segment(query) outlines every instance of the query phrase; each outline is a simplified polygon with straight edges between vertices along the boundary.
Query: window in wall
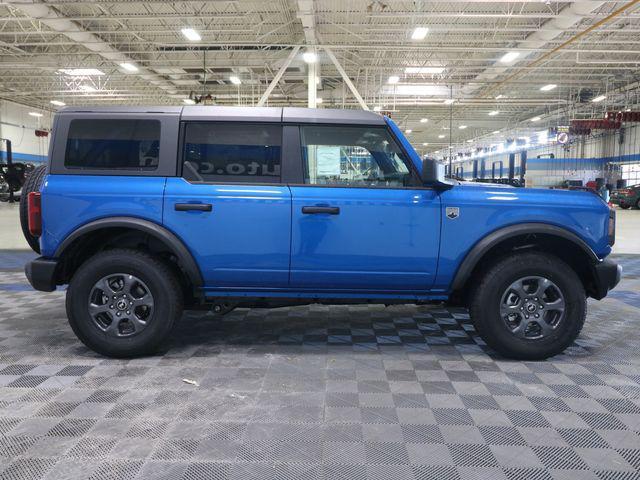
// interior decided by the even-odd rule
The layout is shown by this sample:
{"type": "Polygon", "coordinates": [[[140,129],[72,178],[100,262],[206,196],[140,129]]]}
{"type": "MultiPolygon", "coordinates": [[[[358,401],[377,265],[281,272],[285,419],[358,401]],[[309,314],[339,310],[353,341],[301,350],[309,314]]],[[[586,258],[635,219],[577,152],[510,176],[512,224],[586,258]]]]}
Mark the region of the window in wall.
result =
{"type": "Polygon", "coordinates": [[[224,124],[200,122],[186,124],[183,164],[183,177],[195,181],[246,183],[267,183],[280,181],[281,159],[281,144],[282,130],[279,125],[257,124],[224,124]]]}
{"type": "Polygon", "coordinates": [[[306,126],[301,126],[301,142],[305,173],[305,183],[317,185],[338,185],[386,187],[414,186],[408,160],[384,127],[306,126]]]}
{"type": "Polygon", "coordinates": [[[64,163],[66,168],[111,169],[153,170],[158,168],[160,135],[161,129],[160,120],[104,119],[77,119],[70,122],[64,163]]]}
{"type": "Polygon", "coordinates": [[[621,163],[621,178],[627,181],[627,186],[632,186],[640,184],[640,163],[621,163]]]}

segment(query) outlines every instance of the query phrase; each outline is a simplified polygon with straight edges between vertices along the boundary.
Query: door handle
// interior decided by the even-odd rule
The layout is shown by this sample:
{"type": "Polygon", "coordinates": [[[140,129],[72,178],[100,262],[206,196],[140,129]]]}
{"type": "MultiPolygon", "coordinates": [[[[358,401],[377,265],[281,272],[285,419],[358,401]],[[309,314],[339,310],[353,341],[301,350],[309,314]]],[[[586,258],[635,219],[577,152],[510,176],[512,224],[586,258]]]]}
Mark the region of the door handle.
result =
{"type": "Polygon", "coordinates": [[[212,211],[212,204],[196,203],[175,203],[175,211],[201,211],[208,212],[212,211]]]}
{"type": "Polygon", "coordinates": [[[305,206],[301,208],[303,214],[324,214],[337,215],[341,212],[339,207],[322,206],[305,206]]]}

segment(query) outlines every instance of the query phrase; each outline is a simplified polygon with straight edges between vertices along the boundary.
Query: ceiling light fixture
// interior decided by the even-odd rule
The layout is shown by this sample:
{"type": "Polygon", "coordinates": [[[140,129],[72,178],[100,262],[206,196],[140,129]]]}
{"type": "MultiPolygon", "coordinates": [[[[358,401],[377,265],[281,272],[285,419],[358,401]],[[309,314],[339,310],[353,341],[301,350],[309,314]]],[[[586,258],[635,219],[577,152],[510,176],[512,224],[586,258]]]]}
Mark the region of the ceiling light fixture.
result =
{"type": "Polygon", "coordinates": [[[499,130],[495,130],[491,133],[496,134],[500,133],[499,130]]]}
{"type": "Polygon", "coordinates": [[[50,103],[56,106],[65,106],[66,104],[67,103],[57,100],[51,100],[50,103]]]}
{"type": "Polygon", "coordinates": [[[496,96],[495,99],[498,100],[506,97],[505,96],[505,95],[500,94],[496,96]]]}
{"type": "Polygon", "coordinates": [[[444,134],[440,134],[439,136],[438,134],[438,138],[442,139],[446,137],[445,136],[444,134]]]}
{"type": "Polygon", "coordinates": [[[411,38],[413,40],[423,40],[426,36],[428,33],[428,28],[426,27],[416,27],[412,33],[411,38]]]}
{"type": "Polygon", "coordinates": [[[87,85],[80,85],[78,88],[78,90],[83,92],[90,93],[95,92],[97,91],[95,87],[87,85]]]}
{"type": "Polygon", "coordinates": [[[595,103],[596,103],[601,101],[605,99],[606,99],[606,95],[600,95],[590,100],[595,103]]]}
{"type": "Polygon", "coordinates": [[[499,114],[500,112],[497,110],[493,110],[488,113],[489,116],[495,116],[499,114]]]}
{"type": "Polygon", "coordinates": [[[420,121],[420,123],[426,123],[428,122],[428,118],[421,118],[420,121]]]}
{"type": "Polygon", "coordinates": [[[556,88],[558,86],[555,84],[548,84],[543,86],[539,89],[542,91],[550,91],[556,88]]]}
{"type": "Polygon", "coordinates": [[[457,128],[462,129],[466,129],[467,127],[467,125],[459,125],[459,127],[457,128]]]}
{"type": "Polygon", "coordinates": [[[319,97],[317,98],[316,99],[316,104],[321,104],[323,103],[323,99],[319,97]]]}
{"type": "Polygon", "coordinates": [[[422,146],[427,146],[430,144],[426,142],[424,142],[423,144],[422,142],[422,146]]]}
{"type": "Polygon", "coordinates": [[[444,72],[445,67],[405,67],[405,74],[439,74],[444,72]]]}
{"type": "Polygon", "coordinates": [[[195,105],[195,100],[188,98],[184,98],[183,101],[186,105],[195,105]]]}
{"type": "Polygon", "coordinates": [[[197,31],[192,28],[184,28],[180,31],[184,36],[186,38],[191,41],[198,41],[202,40],[200,35],[197,31]]]}
{"type": "Polygon", "coordinates": [[[381,111],[382,109],[382,107],[380,106],[374,106],[374,109],[373,110],[377,112],[381,111]]]}
{"type": "Polygon", "coordinates": [[[391,84],[395,84],[399,82],[400,79],[399,76],[393,75],[388,78],[387,83],[391,84]]]}
{"type": "Polygon", "coordinates": [[[44,116],[43,115],[42,113],[34,112],[29,112],[28,114],[31,116],[39,118],[44,116]]]}
{"type": "Polygon", "coordinates": [[[449,105],[453,104],[456,101],[453,99],[445,99],[444,102],[444,104],[449,105]]]}
{"type": "Polygon", "coordinates": [[[139,70],[138,67],[131,63],[127,62],[123,63],[120,63],[120,66],[125,70],[129,72],[136,72],[139,70]]]}
{"type": "Polygon", "coordinates": [[[69,76],[99,76],[105,74],[101,70],[93,68],[65,68],[63,69],[59,69],[58,72],[62,73],[69,76]]]}
{"type": "Polygon", "coordinates": [[[541,117],[540,116],[536,116],[530,119],[531,122],[536,122],[541,120],[541,117]]]}
{"type": "Polygon", "coordinates": [[[313,63],[317,62],[317,55],[315,52],[311,51],[307,51],[303,53],[303,60],[307,63],[313,63]]]}
{"type": "Polygon", "coordinates": [[[412,133],[412,129],[407,129],[406,128],[405,133],[408,134],[412,133]]]}
{"type": "Polygon", "coordinates": [[[239,77],[237,76],[230,76],[229,79],[234,85],[239,85],[242,83],[239,77]]]}
{"type": "Polygon", "coordinates": [[[512,51],[505,54],[500,58],[500,62],[505,63],[509,63],[513,61],[520,56],[520,52],[519,52],[512,51]]]}

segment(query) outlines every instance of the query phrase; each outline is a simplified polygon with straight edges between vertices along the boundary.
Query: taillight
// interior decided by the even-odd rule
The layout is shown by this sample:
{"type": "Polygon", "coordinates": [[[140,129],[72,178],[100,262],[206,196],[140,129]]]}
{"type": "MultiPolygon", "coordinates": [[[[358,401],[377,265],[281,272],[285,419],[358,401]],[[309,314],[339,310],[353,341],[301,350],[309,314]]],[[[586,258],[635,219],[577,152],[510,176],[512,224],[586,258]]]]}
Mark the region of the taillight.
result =
{"type": "Polygon", "coordinates": [[[30,192],[27,197],[28,203],[28,225],[30,234],[35,237],[39,237],[42,233],[41,196],[40,192],[30,192]]]}
{"type": "Polygon", "coordinates": [[[615,243],[616,217],[616,212],[614,209],[610,209],[609,213],[608,234],[608,242],[610,246],[613,246],[615,243]]]}

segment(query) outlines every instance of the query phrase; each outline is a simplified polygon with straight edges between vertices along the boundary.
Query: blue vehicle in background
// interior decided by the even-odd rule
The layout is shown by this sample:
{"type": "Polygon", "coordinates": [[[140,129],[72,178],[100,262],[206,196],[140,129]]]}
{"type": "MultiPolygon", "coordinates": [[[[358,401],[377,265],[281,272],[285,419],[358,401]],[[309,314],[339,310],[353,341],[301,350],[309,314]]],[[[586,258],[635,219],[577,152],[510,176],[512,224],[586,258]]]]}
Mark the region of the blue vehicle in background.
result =
{"type": "Polygon", "coordinates": [[[185,309],[210,309],[221,315],[235,307],[275,307],[314,303],[414,303],[447,302],[468,307],[477,330],[488,344],[502,354],[513,358],[542,359],[563,351],[577,337],[585,321],[587,297],[602,299],[619,281],[621,268],[607,259],[615,236],[615,214],[599,197],[590,193],[516,188],[500,185],[466,183],[444,178],[442,166],[430,159],[423,162],[392,120],[367,111],[290,108],[184,107],[64,108],[55,117],[48,166],[33,173],[24,217],[28,225],[27,239],[42,256],[28,264],[25,271],[33,288],[48,292],[68,283],[66,306],[70,325],[81,341],[103,355],[126,357],[151,353],[165,340],[185,309]]]}

